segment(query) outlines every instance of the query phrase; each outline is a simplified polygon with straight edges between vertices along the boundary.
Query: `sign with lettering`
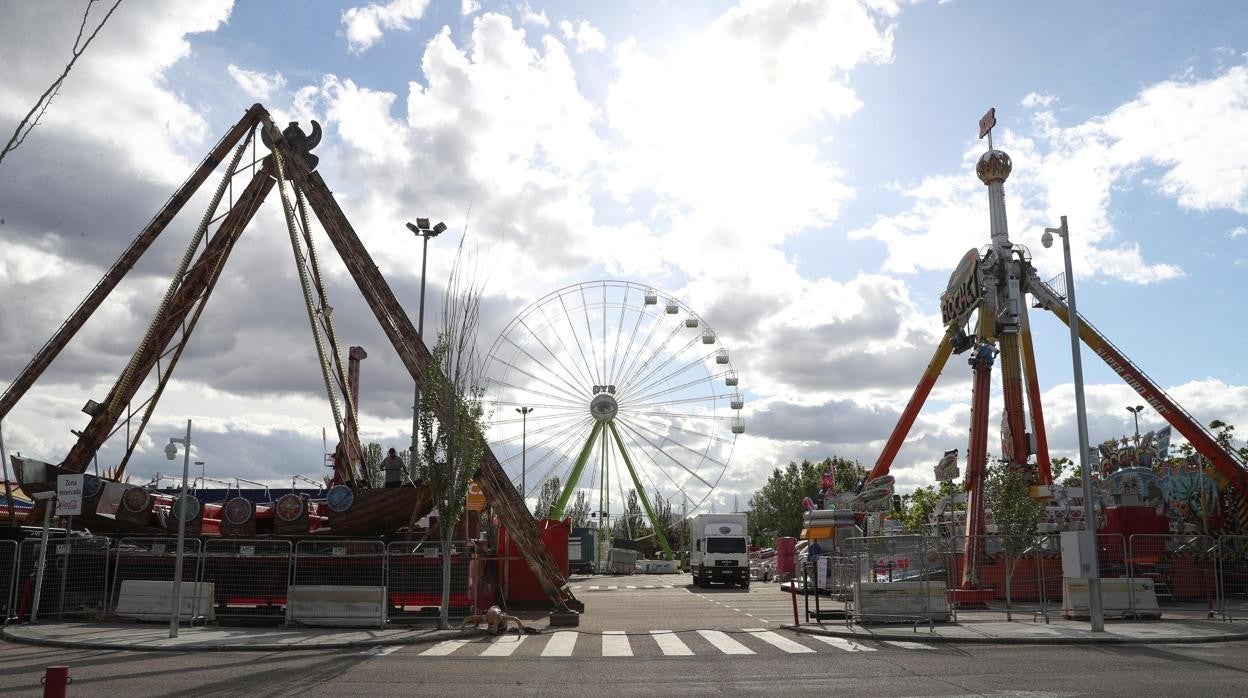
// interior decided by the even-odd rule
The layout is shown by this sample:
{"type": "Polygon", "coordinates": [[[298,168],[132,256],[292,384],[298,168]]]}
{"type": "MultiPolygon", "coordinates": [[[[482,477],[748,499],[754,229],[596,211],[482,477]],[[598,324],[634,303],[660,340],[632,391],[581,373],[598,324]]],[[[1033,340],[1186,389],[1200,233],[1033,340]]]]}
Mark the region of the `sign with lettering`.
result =
{"type": "Polygon", "coordinates": [[[971,249],[965,255],[951,276],[946,291],[939,297],[943,323],[947,326],[955,322],[960,325],[966,317],[983,300],[977,273],[979,259],[977,250],[971,249]]]}
{"type": "Polygon", "coordinates": [[[73,516],[80,515],[82,511],[83,484],[83,474],[63,474],[57,476],[57,496],[55,512],[55,516],[73,516]]]}
{"type": "Polygon", "coordinates": [[[995,113],[995,107],[989,109],[979,121],[979,138],[982,139],[989,133],[996,124],[995,113]]]}

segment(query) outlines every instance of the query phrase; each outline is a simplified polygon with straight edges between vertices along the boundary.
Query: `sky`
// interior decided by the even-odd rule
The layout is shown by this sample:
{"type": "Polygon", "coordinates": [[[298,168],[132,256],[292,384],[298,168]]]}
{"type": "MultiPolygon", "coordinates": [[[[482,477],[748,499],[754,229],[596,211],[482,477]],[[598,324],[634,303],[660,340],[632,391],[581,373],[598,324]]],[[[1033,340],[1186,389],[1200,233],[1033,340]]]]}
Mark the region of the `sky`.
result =
{"type": "MultiPolygon", "coordinates": [[[[323,126],[319,170],[410,316],[417,315],[421,247],[402,224],[419,216],[445,221],[450,231],[429,243],[427,321],[435,332],[447,278],[461,245],[484,285],[479,343],[486,352],[527,309],[570,285],[618,279],[675,299],[730,351],[744,407],[737,413],[746,432],[735,436],[716,420],[696,467],[717,476],[705,505],[722,511],[745,502],[778,464],[836,455],[872,465],[942,335],[938,299],[962,254],[988,243],[987,189],[974,177],[979,116],[996,107],[995,145],[1014,160],[1005,188],[1010,238],[1028,247],[1043,279],[1062,272],[1061,248],[1043,249],[1039,234],[1068,216],[1080,312],[1198,419],[1248,426],[1248,371],[1243,360],[1248,261],[1248,16],[1239,2],[915,2],[891,0],[571,3],[409,0],[382,2],[124,2],[69,76],[38,128],[0,166],[0,383],[9,383],[215,143],[255,101],[265,104],[278,124],[315,119],[323,126]]],[[[193,455],[213,477],[286,482],[294,475],[323,476],[322,429],[334,432],[280,208],[273,195],[241,241],[129,469],[136,482],[175,470],[161,449],[193,419],[193,455]]],[[[8,451],[59,463],[88,419],[80,406],[107,393],[137,345],[206,203],[211,184],[185,210],[3,423],[8,451]]],[[[66,62],[85,2],[6,2],[0,11],[0,129],[6,137],[66,62]]],[[[412,384],[323,235],[320,244],[339,335],[366,348],[361,391],[361,438],[401,448],[410,441],[412,384]]],[[[970,369],[957,357],[950,361],[891,469],[902,492],[927,484],[942,451],[967,448],[970,369]]],[[[1074,456],[1076,435],[1069,335],[1059,320],[1038,310],[1031,315],[1052,454],[1074,456]]],[[[1132,434],[1133,391],[1089,352],[1083,354],[1092,440],[1132,434]]],[[[116,438],[100,451],[101,468],[119,459],[116,438]]],[[[1140,430],[1163,426],[1156,412],[1144,410],[1140,430]]],[[[991,422],[999,423],[999,386],[991,422]]]]}

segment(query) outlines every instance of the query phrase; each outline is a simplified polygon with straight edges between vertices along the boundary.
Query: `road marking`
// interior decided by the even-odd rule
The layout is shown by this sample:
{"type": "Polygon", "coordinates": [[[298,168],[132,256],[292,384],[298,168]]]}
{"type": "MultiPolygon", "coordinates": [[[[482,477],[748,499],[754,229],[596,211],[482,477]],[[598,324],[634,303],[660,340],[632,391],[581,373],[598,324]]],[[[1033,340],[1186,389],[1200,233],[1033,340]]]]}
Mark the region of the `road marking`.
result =
{"type": "Polygon", "coordinates": [[[713,630],[697,630],[698,633],[723,653],[731,655],[750,655],[755,654],[755,652],[729,636],[724,632],[713,630]]]}
{"type": "Polygon", "coordinates": [[[469,643],[469,640],[448,640],[439,643],[421,653],[420,656],[445,656],[449,655],[464,645],[469,643]]]}
{"type": "Polygon", "coordinates": [[[523,635],[508,635],[499,637],[492,641],[488,647],[477,656],[484,657],[510,657],[514,652],[527,637],[523,635]]]}
{"type": "Polygon", "coordinates": [[[605,631],[602,637],[602,656],[607,657],[632,657],[633,653],[625,631],[605,631]]]}
{"type": "Polygon", "coordinates": [[[692,650],[676,635],[670,631],[664,630],[650,630],[652,636],[664,655],[673,656],[688,656],[693,655],[692,650]]]}
{"type": "Polygon", "coordinates": [[[936,648],[922,643],[905,641],[883,641],[887,644],[904,649],[921,650],[932,650],[936,648]]]}
{"type": "Polygon", "coordinates": [[[629,589],[637,589],[638,587],[634,585],[628,585],[624,588],[629,589]]]}
{"type": "Polygon", "coordinates": [[[616,590],[618,589],[618,585],[609,585],[605,588],[608,590],[616,590]]]}
{"type": "Polygon", "coordinates": [[[542,651],[541,656],[571,656],[577,637],[578,633],[571,631],[560,631],[553,634],[542,651]]]}
{"type": "Polygon", "coordinates": [[[853,641],[842,638],[811,634],[809,637],[845,651],[854,652],[863,652],[876,651],[876,648],[860,644],[853,641]]]}
{"type": "Polygon", "coordinates": [[[587,590],[590,590],[595,591],[600,589],[600,586],[596,585],[590,585],[587,590]]]}
{"type": "Polygon", "coordinates": [[[763,629],[745,629],[745,631],[754,637],[763,641],[787,653],[815,653],[814,649],[803,645],[785,637],[779,635],[774,632],[763,629]]]}

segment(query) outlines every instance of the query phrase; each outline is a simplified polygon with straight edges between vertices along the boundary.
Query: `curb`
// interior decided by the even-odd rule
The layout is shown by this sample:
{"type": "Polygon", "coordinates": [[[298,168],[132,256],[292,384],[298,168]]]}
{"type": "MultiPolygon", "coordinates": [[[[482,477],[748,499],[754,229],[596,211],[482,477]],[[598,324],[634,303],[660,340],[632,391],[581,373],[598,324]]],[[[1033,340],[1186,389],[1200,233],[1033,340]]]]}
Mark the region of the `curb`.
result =
{"type": "Polygon", "coordinates": [[[186,644],[178,646],[160,646],[144,644],[134,644],[130,645],[90,640],[79,641],[40,637],[31,637],[12,633],[6,626],[0,629],[0,639],[20,644],[77,649],[155,652],[213,652],[217,651],[240,652],[308,651],[426,644],[465,636],[458,631],[436,631],[437,635],[422,635],[414,637],[384,638],[343,642],[330,642],[308,645],[284,643],[246,644],[186,644]]]}
{"type": "Polygon", "coordinates": [[[1202,644],[1248,640],[1248,631],[1209,636],[1181,636],[1170,638],[1141,638],[1117,636],[1093,637],[1021,637],[987,636],[950,637],[929,633],[865,633],[848,630],[843,631],[807,626],[784,625],[783,628],[799,633],[828,636],[856,640],[895,641],[917,641],[936,644],[1035,645],[1081,645],[1114,644],[1118,645],[1135,644],[1147,645],[1166,644],[1202,644]]]}

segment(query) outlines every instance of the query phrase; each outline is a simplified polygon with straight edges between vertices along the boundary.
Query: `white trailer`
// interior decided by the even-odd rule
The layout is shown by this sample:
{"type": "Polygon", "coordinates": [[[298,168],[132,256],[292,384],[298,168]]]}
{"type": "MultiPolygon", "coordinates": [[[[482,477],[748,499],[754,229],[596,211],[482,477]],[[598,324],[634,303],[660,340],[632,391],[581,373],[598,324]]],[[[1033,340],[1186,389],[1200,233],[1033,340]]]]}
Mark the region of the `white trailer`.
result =
{"type": "Polygon", "coordinates": [[[737,584],[746,589],[749,585],[749,564],[746,545],[747,525],[747,514],[743,513],[727,514],[700,514],[693,517],[690,524],[690,565],[695,584],[704,588],[712,582],[721,582],[727,584],[737,584]]]}

